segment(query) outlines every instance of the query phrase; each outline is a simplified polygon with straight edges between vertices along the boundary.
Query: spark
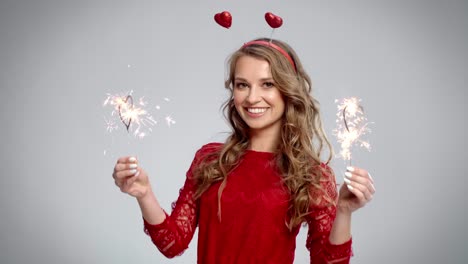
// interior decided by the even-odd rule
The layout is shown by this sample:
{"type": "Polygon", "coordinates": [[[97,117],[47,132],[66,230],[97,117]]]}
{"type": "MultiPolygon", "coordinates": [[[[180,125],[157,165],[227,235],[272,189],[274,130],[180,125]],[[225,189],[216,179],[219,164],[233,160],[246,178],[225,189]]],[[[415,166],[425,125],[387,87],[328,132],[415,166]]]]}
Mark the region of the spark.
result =
{"type": "Polygon", "coordinates": [[[371,132],[368,126],[370,124],[364,114],[363,108],[360,104],[361,100],[355,97],[345,98],[341,100],[335,100],[335,103],[338,103],[338,109],[336,123],[337,127],[332,133],[337,137],[337,141],[342,145],[339,154],[343,160],[347,160],[351,163],[352,156],[351,149],[355,144],[366,149],[369,151],[371,147],[368,141],[363,140],[363,136],[371,132]]]}
{"type": "Polygon", "coordinates": [[[166,98],[163,99],[167,102],[171,101],[170,100],[170,99],[166,97],[166,98]]]}
{"type": "Polygon", "coordinates": [[[144,138],[151,127],[155,125],[156,122],[151,114],[146,110],[144,108],[147,104],[143,97],[139,98],[138,105],[133,105],[133,96],[132,98],[133,90],[126,94],[128,95],[119,94],[117,95],[107,94],[107,97],[104,101],[103,106],[112,106],[111,117],[114,117],[114,120],[106,120],[107,131],[110,132],[118,128],[117,124],[119,118],[121,122],[125,125],[128,132],[132,132],[133,135],[138,138],[144,138]]]}
{"type": "Polygon", "coordinates": [[[118,129],[118,127],[115,121],[113,120],[109,120],[105,118],[106,130],[107,131],[111,133],[112,131],[113,133],[113,131],[118,129]]]}
{"type": "Polygon", "coordinates": [[[144,100],[144,96],[140,98],[139,99],[139,105],[144,106],[145,106],[149,103],[148,102],[144,100]]]}
{"type": "Polygon", "coordinates": [[[169,127],[177,122],[170,116],[166,116],[165,121],[166,119],[167,124],[169,127]]]}

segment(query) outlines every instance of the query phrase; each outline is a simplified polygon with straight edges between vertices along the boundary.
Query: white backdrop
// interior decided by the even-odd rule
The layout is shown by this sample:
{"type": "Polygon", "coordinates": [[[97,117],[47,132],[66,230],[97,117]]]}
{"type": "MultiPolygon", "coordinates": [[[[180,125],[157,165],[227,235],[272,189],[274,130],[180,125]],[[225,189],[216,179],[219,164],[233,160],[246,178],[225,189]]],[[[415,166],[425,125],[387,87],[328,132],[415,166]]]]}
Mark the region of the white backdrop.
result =
{"type": "MultiPolygon", "coordinates": [[[[354,263],[466,263],[468,256],[466,249],[468,233],[465,194],[467,164],[466,113],[468,62],[467,46],[468,6],[467,1],[380,1],[376,0],[336,1],[245,1],[46,1],[3,0],[0,5],[1,164],[3,168],[1,178],[0,263],[196,263],[196,236],[183,256],[168,261],[157,251],[143,231],[140,212],[135,200],[121,193],[114,185],[111,174],[115,159],[121,155],[137,155],[143,167],[149,172],[154,189],[163,207],[170,211],[170,203],[175,200],[195,151],[205,143],[223,140],[228,129],[219,108],[227,95],[223,87],[226,57],[245,42],[259,36],[269,36],[271,30],[263,19],[264,13],[270,11],[283,17],[284,24],[273,36],[286,41],[295,48],[313,80],[314,94],[320,101],[326,130],[338,151],[338,146],[331,133],[335,125],[336,99],[355,95],[361,98],[374,130],[369,137],[373,152],[356,151],[355,165],[369,169],[376,181],[377,193],[373,202],[353,216],[354,263]],[[122,129],[112,134],[106,133],[104,121],[109,109],[102,107],[106,94],[130,91],[162,107],[153,114],[159,122],[151,135],[142,140],[130,139],[122,129]],[[233,26],[228,30],[214,24],[213,15],[225,9],[233,14],[233,26]],[[165,115],[171,115],[177,122],[169,128],[164,122],[165,115]]],[[[304,227],[298,237],[295,263],[308,263],[304,227]]],[[[340,182],[345,163],[337,159],[332,164],[340,182]]]]}

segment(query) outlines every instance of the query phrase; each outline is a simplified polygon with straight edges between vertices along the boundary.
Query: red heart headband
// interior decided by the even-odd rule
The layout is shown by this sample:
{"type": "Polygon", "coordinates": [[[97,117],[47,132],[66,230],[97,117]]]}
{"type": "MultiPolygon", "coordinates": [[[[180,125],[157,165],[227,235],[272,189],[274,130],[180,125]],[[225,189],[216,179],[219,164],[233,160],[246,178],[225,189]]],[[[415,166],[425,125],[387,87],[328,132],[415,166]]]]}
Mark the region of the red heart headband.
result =
{"type": "Polygon", "coordinates": [[[259,45],[271,47],[275,49],[285,56],[293,67],[295,72],[297,72],[296,66],[291,56],[283,49],[279,46],[275,44],[270,41],[256,40],[243,44],[242,48],[253,45],[259,45]]]}
{"type": "MultiPolygon", "coordinates": [[[[219,25],[226,28],[230,28],[232,24],[232,18],[231,14],[227,11],[223,11],[223,12],[215,14],[214,19],[219,25]]],[[[283,21],[281,17],[273,14],[274,13],[268,12],[266,13],[265,14],[265,19],[266,21],[273,29],[278,28],[282,26],[283,21]]]]}
{"type": "MultiPolygon", "coordinates": [[[[270,47],[275,49],[285,56],[293,67],[296,72],[297,72],[296,66],[291,56],[284,49],[270,41],[255,40],[244,44],[242,48],[253,45],[260,45],[270,47]]],[[[214,19],[219,25],[226,28],[230,28],[232,24],[232,18],[231,14],[227,11],[223,11],[223,12],[215,14],[214,19]]],[[[265,15],[265,19],[269,26],[273,28],[273,29],[281,27],[283,21],[281,17],[274,14],[268,11],[265,15]]]]}
{"type": "Polygon", "coordinates": [[[230,27],[232,23],[232,17],[230,13],[226,11],[223,12],[215,14],[214,18],[217,23],[223,27],[227,28],[231,28],[230,27]]]}

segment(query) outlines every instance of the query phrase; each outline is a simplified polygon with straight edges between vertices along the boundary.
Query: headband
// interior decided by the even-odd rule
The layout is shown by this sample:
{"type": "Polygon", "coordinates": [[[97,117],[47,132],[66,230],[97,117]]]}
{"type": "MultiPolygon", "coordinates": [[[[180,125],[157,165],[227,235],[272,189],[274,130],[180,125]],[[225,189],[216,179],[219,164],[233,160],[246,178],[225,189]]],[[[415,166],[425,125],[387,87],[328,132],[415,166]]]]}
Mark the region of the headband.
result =
{"type": "Polygon", "coordinates": [[[296,66],[292,58],[284,49],[279,46],[275,44],[270,41],[256,40],[255,40],[244,44],[242,47],[243,48],[253,45],[260,45],[274,48],[286,57],[294,69],[294,70],[297,74],[297,72],[296,66]]]}

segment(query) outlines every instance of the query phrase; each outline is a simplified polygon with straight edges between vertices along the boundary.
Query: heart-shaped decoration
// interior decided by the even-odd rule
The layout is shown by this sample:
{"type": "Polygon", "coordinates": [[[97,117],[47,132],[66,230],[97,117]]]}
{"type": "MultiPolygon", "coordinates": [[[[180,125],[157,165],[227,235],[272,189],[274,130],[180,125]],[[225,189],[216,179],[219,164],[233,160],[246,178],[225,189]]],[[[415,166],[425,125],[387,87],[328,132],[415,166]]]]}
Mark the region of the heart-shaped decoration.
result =
{"type": "Polygon", "coordinates": [[[217,23],[223,27],[227,28],[231,28],[230,27],[232,23],[232,18],[231,14],[227,11],[223,11],[223,12],[215,14],[214,19],[216,22],[217,23]]]}
{"type": "Polygon", "coordinates": [[[281,26],[283,22],[282,18],[270,12],[266,12],[268,13],[265,13],[265,19],[268,24],[273,28],[277,28],[281,27],[281,26]]]}
{"type": "Polygon", "coordinates": [[[132,95],[129,95],[124,98],[120,104],[119,102],[118,108],[119,116],[122,122],[126,127],[127,131],[128,131],[132,121],[131,114],[132,111],[134,107],[132,95]]]}

